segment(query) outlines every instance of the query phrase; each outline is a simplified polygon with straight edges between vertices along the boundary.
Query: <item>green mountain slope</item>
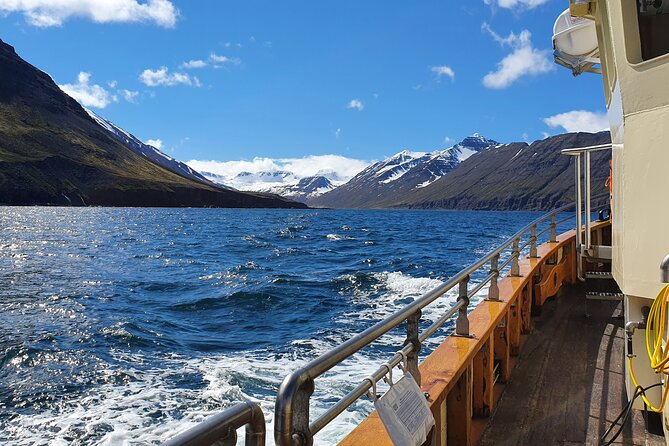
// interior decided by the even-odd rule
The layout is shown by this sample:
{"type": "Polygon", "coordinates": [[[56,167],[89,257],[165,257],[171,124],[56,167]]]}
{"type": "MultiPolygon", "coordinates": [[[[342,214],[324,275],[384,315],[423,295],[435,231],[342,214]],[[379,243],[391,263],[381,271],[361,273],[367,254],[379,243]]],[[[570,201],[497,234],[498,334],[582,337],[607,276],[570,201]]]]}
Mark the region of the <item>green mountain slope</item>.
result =
{"type": "Polygon", "coordinates": [[[273,195],[230,191],[186,178],[154,163],[123,145],[92,120],[79,104],[60,90],[50,77],[21,59],[10,45],[0,42],[0,204],[23,205],[42,204],[59,205],[256,207],[306,207],[301,204],[273,195]]]}

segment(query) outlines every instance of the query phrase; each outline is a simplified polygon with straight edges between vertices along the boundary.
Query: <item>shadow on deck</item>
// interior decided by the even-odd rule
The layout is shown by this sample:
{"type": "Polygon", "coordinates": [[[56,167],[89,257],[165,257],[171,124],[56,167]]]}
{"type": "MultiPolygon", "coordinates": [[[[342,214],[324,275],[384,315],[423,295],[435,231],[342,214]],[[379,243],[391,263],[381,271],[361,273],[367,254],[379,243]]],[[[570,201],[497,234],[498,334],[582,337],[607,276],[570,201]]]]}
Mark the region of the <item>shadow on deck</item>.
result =
{"type": "MultiPolygon", "coordinates": [[[[480,440],[479,445],[598,445],[600,438],[626,404],[625,383],[625,340],[621,304],[603,301],[588,301],[589,318],[585,317],[585,302],[583,286],[564,286],[559,296],[546,302],[540,317],[535,318],[532,333],[526,337],[513,373],[480,440]]],[[[664,438],[646,433],[641,412],[636,410],[615,444],[632,445],[665,445],[664,438]]]]}

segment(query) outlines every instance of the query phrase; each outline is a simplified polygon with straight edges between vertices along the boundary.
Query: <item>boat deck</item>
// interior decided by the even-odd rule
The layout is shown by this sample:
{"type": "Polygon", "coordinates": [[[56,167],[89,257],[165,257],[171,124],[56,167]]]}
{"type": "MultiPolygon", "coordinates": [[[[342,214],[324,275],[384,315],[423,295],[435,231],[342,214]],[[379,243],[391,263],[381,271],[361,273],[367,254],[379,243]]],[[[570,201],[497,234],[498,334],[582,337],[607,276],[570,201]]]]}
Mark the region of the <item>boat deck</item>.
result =
{"type": "MultiPolygon", "coordinates": [[[[544,306],[540,317],[535,318],[531,336],[526,336],[514,370],[495,409],[480,438],[479,445],[599,445],[599,439],[626,404],[624,366],[625,339],[620,304],[603,301],[589,301],[587,305],[592,317],[585,318],[585,302],[583,286],[564,286],[557,298],[549,300],[544,306]]],[[[633,445],[666,445],[663,437],[647,433],[641,411],[634,410],[632,418],[614,444],[633,445]]]]}

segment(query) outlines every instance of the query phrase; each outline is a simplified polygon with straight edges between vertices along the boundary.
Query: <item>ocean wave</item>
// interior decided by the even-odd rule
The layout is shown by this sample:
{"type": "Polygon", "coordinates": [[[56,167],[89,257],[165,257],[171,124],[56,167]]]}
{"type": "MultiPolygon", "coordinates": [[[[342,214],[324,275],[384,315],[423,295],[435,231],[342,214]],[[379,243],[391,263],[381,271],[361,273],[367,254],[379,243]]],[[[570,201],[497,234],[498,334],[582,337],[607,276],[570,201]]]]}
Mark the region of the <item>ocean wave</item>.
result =
{"type": "Polygon", "coordinates": [[[348,240],[355,240],[355,238],[353,237],[348,236],[344,236],[337,234],[327,234],[326,237],[326,239],[333,241],[348,240]]]}

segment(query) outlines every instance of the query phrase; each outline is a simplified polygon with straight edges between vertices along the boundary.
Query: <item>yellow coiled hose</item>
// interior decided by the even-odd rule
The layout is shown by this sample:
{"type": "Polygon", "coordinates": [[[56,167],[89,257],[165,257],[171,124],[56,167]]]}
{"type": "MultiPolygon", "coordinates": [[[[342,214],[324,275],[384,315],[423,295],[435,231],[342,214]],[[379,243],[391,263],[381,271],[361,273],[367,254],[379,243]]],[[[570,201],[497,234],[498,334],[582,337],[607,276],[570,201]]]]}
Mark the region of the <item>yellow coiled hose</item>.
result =
{"type": "MultiPolygon", "coordinates": [[[[669,297],[669,285],[666,285],[660,292],[652,304],[648,317],[645,336],[647,353],[650,361],[650,366],[656,373],[669,374],[669,343],[663,343],[665,328],[667,320],[667,308],[669,297]]],[[[666,403],[669,392],[669,385],[665,384],[660,406],[656,407],[651,404],[643,391],[640,395],[649,409],[655,412],[662,412],[666,403]]],[[[632,381],[637,388],[640,387],[637,381],[633,370],[632,361],[632,355],[628,355],[629,370],[632,381]]]]}

